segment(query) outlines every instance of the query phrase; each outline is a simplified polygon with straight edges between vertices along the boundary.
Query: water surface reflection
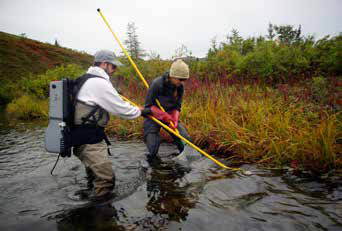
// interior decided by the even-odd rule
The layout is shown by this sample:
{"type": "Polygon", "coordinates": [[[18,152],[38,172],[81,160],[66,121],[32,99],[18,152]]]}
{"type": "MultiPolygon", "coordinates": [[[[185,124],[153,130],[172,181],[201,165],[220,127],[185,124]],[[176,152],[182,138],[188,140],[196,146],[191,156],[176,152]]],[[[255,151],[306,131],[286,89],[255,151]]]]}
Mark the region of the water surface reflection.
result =
{"type": "Polygon", "coordinates": [[[97,206],[77,197],[76,192],[87,187],[83,166],[75,157],[63,160],[57,166],[53,177],[49,173],[57,156],[45,152],[43,141],[44,129],[40,128],[19,129],[0,129],[0,230],[26,230],[34,228],[34,230],[231,230],[342,230],[342,184],[340,176],[332,176],[325,179],[306,176],[297,176],[285,172],[264,170],[248,165],[242,167],[253,172],[252,176],[246,176],[221,169],[205,159],[194,161],[190,172],[179,171],[170,160],[170,154],[175,152],[174,146],[162,144],[161,151],[162,163],[146,170],[142,166],[146,149],[142,142],[113,142],[112,153],[113,167],[117,174],[118,184],[116,191],[118,197],[112,202],[102,206],[97,206]]]}

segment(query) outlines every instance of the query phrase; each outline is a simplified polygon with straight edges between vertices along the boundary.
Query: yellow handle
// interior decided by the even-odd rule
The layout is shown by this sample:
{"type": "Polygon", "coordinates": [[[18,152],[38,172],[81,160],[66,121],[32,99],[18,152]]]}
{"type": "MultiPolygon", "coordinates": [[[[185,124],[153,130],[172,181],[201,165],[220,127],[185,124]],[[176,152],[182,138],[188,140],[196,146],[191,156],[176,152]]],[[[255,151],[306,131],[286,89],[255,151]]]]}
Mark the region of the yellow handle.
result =
{"type": "Polygon", "coordinates": [[[126,50],[121,43],[119,39],[112,30],[109,24],[103,15],[100,9],[97,9],[97,10],[101,16],[111,32],[121,48],[128,59],[139,76],[143,82],[146,87],[149,88],[149,86],[145,79],[144,78],[134,62],[131,58],[127,51],[126,50]]]}
{"type": "MultiPolygon", "coordinates": [[[[232,168],[225,165],[220,162],[195,145],[179,134],[178,134],[173,130],[154,117],[153,116],[149,116],[150,118],[165,129],[173,134],[179,138],[184,141],[199,152],[205,156],[210,159],[223,168],[235,171],[242,170],[239,168],[232,168]]],[[[125,97],[120,95],[124,100],[135,106],[137,106],[137,105],[125,97]]]]}
{"type": "MultiPolygon", "coordinates": [[[[220,166],[227,169],[234,170],[234,171],[241,170],[238,168],[234,168],[228,167],[217,160],[196,146],[186,139],[180,135],[178,130],[175,131],[170,128],[152,116],[149,117],[165,129],[173,134],[194,148],[202,154],[213,161],[220,166]]],[[[97,9],[97,10],[106,24],[116,40],[126,56],[144,84],[148,89],[150,87],[149,86],[134,62],[126,50],[123,46],[120,41],[111,28],[109,24],[103,15],[100,9],[97,9]]],[[[133,105],[137,106],[137,105],[126,98],[122,96],[121,95],[122,98],[133,105]]],[[[156,100],[158,105],[161,109],[164,113],[165,111],[158,100],[156,100]]],[[[174,126],[175,125],[171,122],[172,126],[174,126]]]]}
{"type": "MultiPolygon", "coordinates": [[[[97,10],[106,24],[109,29],[116,40],[126,56],[137,73],[140,78],[148,90],[149,86],[147,82],[137,67],[135,63],[130,56],[122,44],[119,39],[113,31],[110,26],[108,22],[102,13],[100,9],[97,9],[97,10]]],[[[164,112],[165,112],[164,108],[161,105],[158,99],[156,99],[156,101],[160,109],[164,112]]],[[[170,122],[173,127],[174,125],[172,121],[171,120],[170,122]]],[[[177,128],[176,131],[179,135],[179,132],[177,128]]]]}

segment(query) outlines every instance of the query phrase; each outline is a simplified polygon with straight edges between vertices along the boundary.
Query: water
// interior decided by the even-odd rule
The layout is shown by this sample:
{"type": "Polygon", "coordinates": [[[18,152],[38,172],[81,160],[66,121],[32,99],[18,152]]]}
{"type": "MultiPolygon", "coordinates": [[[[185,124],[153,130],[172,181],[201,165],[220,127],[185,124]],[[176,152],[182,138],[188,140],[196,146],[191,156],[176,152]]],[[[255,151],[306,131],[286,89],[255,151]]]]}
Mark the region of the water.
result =
{"type": "Polygon", "coordinates": [[[342,230],[342,189],[341,178],[322,180],[304,176],[300,177],[284,172],[259,169],[252,165],[241,166],[243,169],[251,171],[253,175],[247,176],[222,169],[207,159],[195,159],[191,164],[192,170],[188,173],[180,172],[171,160],[176,150],[172,145],[163,144],[160,151],[163,163],[147,169],[142,168],[146,151],[144,144],[140,142],[122,142],[114,141],[112,147],[112,160],[117,179],[116,191],[119,196],[112,203],[97,207],[78,197],[75,192],[87,188],[83,165],[74,157],[63,159],[58,163],[53,177],[49,174],[57,156],[45,152],[43,140],[44,128],[26,128],[20,125],[18,129],[1,128],[0,133],[0,230],[135,230],[292,230],[342,230]]]}

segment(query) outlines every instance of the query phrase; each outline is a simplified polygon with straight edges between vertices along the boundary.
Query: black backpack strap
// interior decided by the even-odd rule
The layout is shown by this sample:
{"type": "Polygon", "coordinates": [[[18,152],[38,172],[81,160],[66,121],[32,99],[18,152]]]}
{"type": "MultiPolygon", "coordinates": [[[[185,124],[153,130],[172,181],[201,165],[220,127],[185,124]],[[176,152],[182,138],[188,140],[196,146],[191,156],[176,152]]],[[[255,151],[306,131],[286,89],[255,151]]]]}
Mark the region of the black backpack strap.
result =
{"type": "Polygon", "coordinates": [[[111,143],[108,138],[105,132],[104,133],[104,141],[106,142],[107,146],[107,151],[109,156],[113,156],[112,155],[110,151],[110,147],[111,143]]]}
{"type": "Polygon", "coordinates": [[[103,117],[104,115],[103,110],[99,110],[99,116],[98,121],[100,121],[103,117]]]}
{"type": "Polygon", "coordinates": [[[74,91],[73,96],[75,100],[74,103],[76,103],[76,100],[78,96],[78,94],[80,90],[87,80],[93,78],[99,78],[106,79],[103,77],[99,76],[86,73],[75,80],[76,85],[74,91]]]}
{"type": "Polygon", "coordinates": [[[101,107],[95,106],[94,107],[90,113],[85,117],[80,118],[82,119],[82,124],[83,126],[86,122],[90,122],[94,124],[97,124],[97,121],[95,115],[96,111],[101,107]],[[89,119],[92,117],[92,120],[89,119]]]}
{"type": "MultiPolygon", "coordinates": [[[[83,75],[76,80],[76,88],[74,92],[75,101],[74,102],[74,107],[76,106],[76,102],[82,102],[78,100],[77,99],[78,95],[80,90],[87,80],[93,78],[99,78],[106,79],[103,77],[99,76],[86,73],[86,74],[83,75]]],[[[83,126],[86,122],[90,122],[96,124],[97,124],[97,121],[102,119],[103,114],[101,110],[100,111],[99,118],[100,119],[96,120],[95,115],[96,111],[101,108],[98,106],[94,106],[94,108],[87,116],[82,118],[82,124],[83,126]],[[92,120],[89,119],[92,117],[92,120]]]]}

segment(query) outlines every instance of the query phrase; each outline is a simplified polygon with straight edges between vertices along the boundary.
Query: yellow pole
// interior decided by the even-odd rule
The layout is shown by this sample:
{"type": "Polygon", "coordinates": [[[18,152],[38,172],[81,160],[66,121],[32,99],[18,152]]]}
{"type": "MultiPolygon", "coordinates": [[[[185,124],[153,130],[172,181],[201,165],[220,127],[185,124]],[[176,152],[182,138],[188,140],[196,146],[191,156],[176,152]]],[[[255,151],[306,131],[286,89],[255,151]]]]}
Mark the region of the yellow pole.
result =
{"type": "MultiPolygon", "coordinates": [[[[153,116],[149,116],[150,118],[165,129],[173,134],[188,144],[202,154],[213,161],[220,166],[226,169],[232,170],[235,171],[242,170],[239,168],[232,168],[225,165],[214,158],[198,147],[176,132],[170,128],[154,117],[153,116]]],[[[137,105],[125,97],[123,96],[121,96],[124,100],[135,106],[137,106],[137,105]]]]}
{"type": "MultiPolygon", "coordinates": [[[[165,129],[173,134],[185,142],[205,156],[213,161],[220,166],[227,169],[234,170],[234,171],[241,170],[238,168],[234,168],[228,167],[217,160],[202,150],[180,135],[177,129],[175,131],[170,128],[152,116],[149,117],[165,129]]],[[[97,10],[106,24],[116,40],[126,56],[141,79],[146,87],[149,88],[149,86],[134,62],[126,50],[123,46],[120,41],[111,28],[109,24],[103,15],[100,9],[97,9],[97,10]]],[[[122,96],[121,95],[122,98],[133,105],[137,106],[136,104],[126,98],[122,96]]],[[[156,100],[158,105],[161,109],[161,110],[165,112],[165,111],[158,100],[156,100]]]]}
{"type": "MultiPolygon", "coordinates": [[[[135,63],[130,56],[122,44],[119,39],[113,31],[110,26],[108,22],[102,13],[100,9],[97,9],[97,10],[106,24],[109,29],[123,51],[126,56],[137,73],[140,78],[148,90],[149,86],[147,82],[139,70],[135,63]]],[[[165,112],[164,108],[161,105],[158,99],[156,99],[156,101],[160,109],[164,112],[165,112]]],[[[173,122],[171,120],[171,125],[174,126],[173,122]]],[[[179,132],[177,128],[176,131],[179,135],[179,132]]]]}
{"type": "Polygon", "coordinates": [[[145,79],[144,78],[134,62],[131,58],[127,51],[126,50],[123,46],[119,39],[115,34],[111,28],[109,24],[103,15],[100,9],[97,9],[97,10],[108,27],[114,37],[123,51],[126,56],[137,73],[143,82],[146,87],[149,88],[149,86],[145,79]]]}

